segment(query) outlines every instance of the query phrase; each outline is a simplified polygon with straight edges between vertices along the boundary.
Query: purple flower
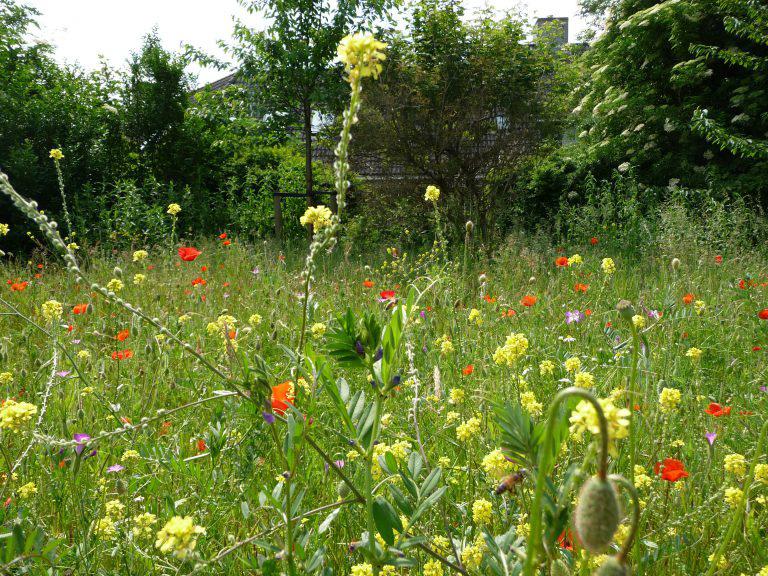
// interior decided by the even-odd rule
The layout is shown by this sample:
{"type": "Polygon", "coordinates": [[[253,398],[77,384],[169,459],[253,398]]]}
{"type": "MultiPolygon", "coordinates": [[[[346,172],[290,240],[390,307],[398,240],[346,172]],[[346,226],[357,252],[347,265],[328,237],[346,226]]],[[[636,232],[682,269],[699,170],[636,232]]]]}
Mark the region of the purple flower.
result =
{"type": "Polygon", "coordinates": [[[710,446],[713,446],[714,443],[717,436],[718,435],[714,432],[706,432],[705,436],[710,446]]]}
{"type": "Polygon", "coordinates": [[[72,343],[76,345],[81,343],[81,340],[79,339],[74,339],[73,338],[72,343]]]}
{"type": "Polygon", "coordinates": [[[70,371],[65,370],[63,371],[56,372],[56,375],[62,378],[63,378],[69,375],[70,373],[70,371]]]}
{"type": "Polygon", "coordinates": [[[363,357],[365,356],[365,352],[364,347],[361,341],[360,340],[356,340],[355,344],[355,348],[356,352],[359,356],[363,357]]]}
{"type": "Polygon", "coordinates": [[[422,319],[426,319],[426,314],[424,310],[421,310],[419,314],[422,319]]]}
{"type": "Polygon", "coordinates": [[[77,442],[77,446],[75,448],[76,453],[79,455],[83,452],[87,443],[91,438],[90,435],[83,433],[77,433],[73,435],[73,439],[77,442]]]}
{"type": "Polygon", "coordinates": [[[123,466],[119,464],[115,464],[107,468],[107,472],[112,473],[120,472],[120,471],[124,470],[124,466],[123,466]]]}
{"type": "Polygon", "coordinates": [[[273,424],[275,421],[275,416],[273,413],[264,411],[266,412],[261,413],[265,421],[269,424],[273,424]]]}
{"type": "Polygon", "coordinates": [[[258,276],[260,274],[260,270],[259,267],[255,267],[251,272],[254,276],[258,276]]]}
{"type": "Polygon", "coordinates": [[[578,310],[572,311],[567,311],[565,317],[566,315],[566,323],[569,324],[573,323],[577,323],[583,320],[584,316],[582,312],[578,310]]]}
{"type": "Polygon", "coordinates": [[[768,387],[764,386],[761,386],[759,388],[761,392],[768,393],[768,387]]]}
{"type": "Polygon", "coordinates": [[[648,313],[649,318],[656,320],[657,320],[661,317],[661,313],[657,310],[649,310],[648,313]]]}

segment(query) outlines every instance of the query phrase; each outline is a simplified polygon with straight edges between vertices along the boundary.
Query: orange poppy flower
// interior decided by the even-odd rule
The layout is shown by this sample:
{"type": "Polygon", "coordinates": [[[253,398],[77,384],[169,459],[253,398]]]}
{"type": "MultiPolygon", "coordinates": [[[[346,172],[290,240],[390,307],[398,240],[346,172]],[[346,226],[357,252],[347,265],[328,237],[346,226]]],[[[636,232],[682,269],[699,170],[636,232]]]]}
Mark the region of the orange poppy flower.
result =
{"type": "Polygon", "coordinates": [[[764,309],[763,309],[758,312],[758,317],[762,320],[768,320],[768,308],[764,309]]]}
{"type": "Polygon", "coordinates": [[[110,357],[114,360],[118,360],[118,361],[132,358],[134,354],[132,350],[127,349],[120,351],[114,351],[110,357]]]}
{"type": "Polygon", "coordinates": [[[202,285],[205,286],[207,282],[201,277],[196,277],[192,282],[192,286],[202,285]]]}
{"type": "Polygon", "coordinates": [[[582,283],[576,283],[574,286],[574,291],[578,293],[579,292],[586,293],[589,287],[590,286],[582,283]]]}
{"type": "Polygon", "coordinates": [[[489,303],[495,303],[496,301],[496,297],[492,297],[488,294],[487,293],[484,297],[484,300],[489,303]]]}
{"type": "Polygon", "coordinates": [[[196,443],[196,447],[198,452],[204,452],[207,448],[206,441],[202,439],[198,439],[196,443]]]}
{"type": "Polygon", "coordinates": [[[225,240],[222,244],[223,246],[227,246],[231,245],[231,241],[229,240],[225,240]]]}
{"type": "Polygon", "coordinates": [[[122,342],[129,338],[131,332],[127,329],[126,329],[119,331],[115,338],[117,340],[122,342]]]}
{"type": "Polygon", "coordinates": [[[462,375],[467,376],[472,374],[474,370],[474,366],[472,364],[468,364],[465,368],[462,369],[462,375]]]}
{"type": "Polygon", "coordinates": [[[19,282],[11,283],[10,287],[12,292],[13,291],[20,292],[25,290],[28,286],[28,282],[26,281],[22,281],[24,282],[19,282]]]}
{"type": "Polygon", "coordinates": [[[394,298],[395,296],[395,291],[393,290],[386,290],[380,292],[380,298],[383,300],[389,300],[394,298]]]}
{"type": "Polygon", "coordinates": [[[720,417],[726,415],[730,415],[731,411],[731,407],[727,406],[722,406],[717,403],[710,403],[707,409],[706,408],[704,412],[715,417],[720,417]]]}
{"type": "Polygon", "coordinates": [[[521,300],[521,304],[526,307],[530,307],[536,304],[536,303],[538,299],[536,296],[532,295],[525,295],[521,300]]]}
{"type": "Polygon", "coordinates": [[[724,258],[720,255],[716,255],[715,258],[715,263],[720,264],[722,263],[723,259],[724,258]]]}
{"type": "Polygon", "coordinates": [[[568,262],[568,258],[564,256],[561,256],[556,259],[555,263],[557,267],[566,267],[569,265],[568,262]]]}
{"type": "Polygon", "coordinates": [[[593,246],[598,244],[599,241],[597,237],[592,237],[590,240],[590,242],[593,246]]]}
{"type": "Polygon", "coordinates": [[[695,299],[695,295],[691,293],[688,293],[683,296],[683,300],[684,304],[688,305],[692,303],[695,299]]]}
{"type": "Polygon", "coordinates": [[[221,233],[218,238],[223,240],[227,238],[227,234],[225,233],[221,233]]]}
{"type": "Polygon", "coordinates": [[[88,308],[88,304],[78,304],[73,307],[73,314],[77,315],[86,313],[88,308]]]}
{"type": "Polygon", "coordinates": [[[666,458],[662,463],[657,462],[654,468],[655,475],[661,471],[661,479],[671,482],[676,482],[681,479],[689,477],[689,473],[685,469],[685,467],[682,461],[672,458],[666,458]]]}
{"type": "Polygon", "coordinates": [[[183,261],[194,261],[202,252],[193,247],[180,247],[178,250],[178,254],[183,261]]]}
{"type": "Polygon", "coordinates": [[[374,286],[374,282],[371,281],[366,279],[363,283],[363,286],[366,288],[371,288],[374,286]]]}
{"type": "Polygon", "coordinates": [[[290,381],[286,381],[272,387],[271,402],[271,407],[274,412],[279,415],[284,415],[289,405],[293,405],[294,399],[293,383],[290,381]]]}

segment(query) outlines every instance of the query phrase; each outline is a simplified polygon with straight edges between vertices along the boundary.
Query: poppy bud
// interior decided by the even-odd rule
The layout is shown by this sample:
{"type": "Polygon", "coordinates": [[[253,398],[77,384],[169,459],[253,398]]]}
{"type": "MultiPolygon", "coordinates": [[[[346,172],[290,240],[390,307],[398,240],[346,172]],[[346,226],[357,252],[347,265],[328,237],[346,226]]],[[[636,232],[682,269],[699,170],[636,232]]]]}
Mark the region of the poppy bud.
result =
{"type": "Polygon", "coordinates": [[[671,262],[671,266],[674,271],[678,270],[681,264],[681,261],[677,258],[673,258],[671,262]]]}
{"type": "Polygon", "coordinates": [[[117,479],[116,484],[116,490],[118,494],[124,494],[127,490],[127,486],[124,480],[122,479],[117,479]]]}
{"type": "Polygon", "coordinates": [[[473,230],[474,226],[473,222],[471,221],[467,221],[465,225],[465,227],[467,234],[471,234],[473,230]]]}
{"type": "Polygon", "coordinates": [[[121,268],[117,267],[116,266],[113,270],[113,273],[115,277],[120,278],[122,277],[123,273],[121,268]]]}
{"type": "Polygon", "coordinates": [[[621,562],[616,557],[609,557],[600,567],[595,573],[595,576],[629,576],[630,572],[629,567],[621,562]]]}
{"type": "Polygon", "coordinates": [[[592,476],[582,487],[578,504],[575,511],[574,524],[577,534],[584,548],[596,555],[602,553],[611,542],[619,524],[620,518],[620,507],[614,487],[609,481],[592,476]]]}
{"type": "Polygon", "coordinates": [[[557,559],[551,564],[550,571],[550,576],[570,576],[570,571],[566,563],[561,559],[557,559]]]}
{"type": "Polygon", "coordinates": [[[622,319],[631,322],[632,318],[635,314],[635,311],[632,303],[627,300],[622,299],[617,304],[616,308],[620,315],[622,319]]]}
{"type": "Polygon", "coordinates": [[[529,283],[533,284],[534,283],[536,282],[536,277],[533,276],[529,278],[529,283]]]}
{"type": "Polygon", "coordinates": [[[340,481],[337,485],[337,493],[339,497],[343,499],[344,498],[349,495],[350,491],[349,487],[344,481],[340,481]]]}

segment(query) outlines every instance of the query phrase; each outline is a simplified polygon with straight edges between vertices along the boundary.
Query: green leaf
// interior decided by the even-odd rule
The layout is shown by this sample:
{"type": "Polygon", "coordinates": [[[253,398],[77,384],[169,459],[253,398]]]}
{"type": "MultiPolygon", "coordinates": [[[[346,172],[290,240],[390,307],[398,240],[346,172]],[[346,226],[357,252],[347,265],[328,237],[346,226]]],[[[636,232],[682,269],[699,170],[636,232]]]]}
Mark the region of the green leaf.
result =
{"type": "Polygon", "coordinates": [[[378,532],[388,545],[393,545],[395,540],[394,529],[398,530],[398,532],[402,532],[403,527],[399,517],[390,503],[381,496],[377,496],[373,503],[373,515],[375,524],[378,532]]]}

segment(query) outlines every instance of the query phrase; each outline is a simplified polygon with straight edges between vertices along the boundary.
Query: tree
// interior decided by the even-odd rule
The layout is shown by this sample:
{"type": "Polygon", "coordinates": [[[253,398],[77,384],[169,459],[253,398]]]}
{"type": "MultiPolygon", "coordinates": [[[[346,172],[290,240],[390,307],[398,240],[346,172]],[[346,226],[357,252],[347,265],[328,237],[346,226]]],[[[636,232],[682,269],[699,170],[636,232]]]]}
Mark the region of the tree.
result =
{"type": "Polygon", "coordinates": [[[407,33],[391,33],[387,61],[380,81],[367,92],[361,133],[369,136],[363,145],[367,151],[393,164],[401,165],[425,183],[437,185],[448,208],[446,212],[458,229],[468,218],[476,221],[484,238],[488,237],[494,208],[501,200],[484,181],[493,171],[517,162],[533,151],[542,140],[559,134],[566,95],[571,86],[565,72],[568,53],[557,49],[554,34],[543,32],[532,44],[526,41],[527,29],[522,19],[509,14],[499,17],[484,11],[468,21],[458,0],[422,0],[416,4],[407,33]]]}
{"type": "Polygon", "coordinates": [[[740,193],[768,206],[768,187],[763,176],[768,165],[768,90],[768,6],[758,0],[668,0],[658,3],[651,0],[621,0],[610,13],[607,29],[586,58],[589,71],[581,101],[575,110],[581,122],[580,149],[598,177],[626,162],[645,184],[664,190],[671,179],[687,188],[702,188],[716,184],[721,191],[740,193]]]}
{"type": "Polygon", "coordinates": [[[270,24],[265,31],[257,31],[237,22],[234,34],[235,45],[229,47],[241,64],[239,73],[244,81],[254,87],[253,94],[269,112],[272,120],[284,126],[301,126],[304,142],[306,192],[309,204],[315,204],[313,182],[312,157],[313,136],[311,132],[314,112],[337,113],[341,110],[341,102],[346,93],[340,67],[333,63],[338,44],[347,33],[385,16],[394,0],[345,0],[337,3],[327,0],[240,0],[250,13],[260,12],[270,19],[270,24]]]}

